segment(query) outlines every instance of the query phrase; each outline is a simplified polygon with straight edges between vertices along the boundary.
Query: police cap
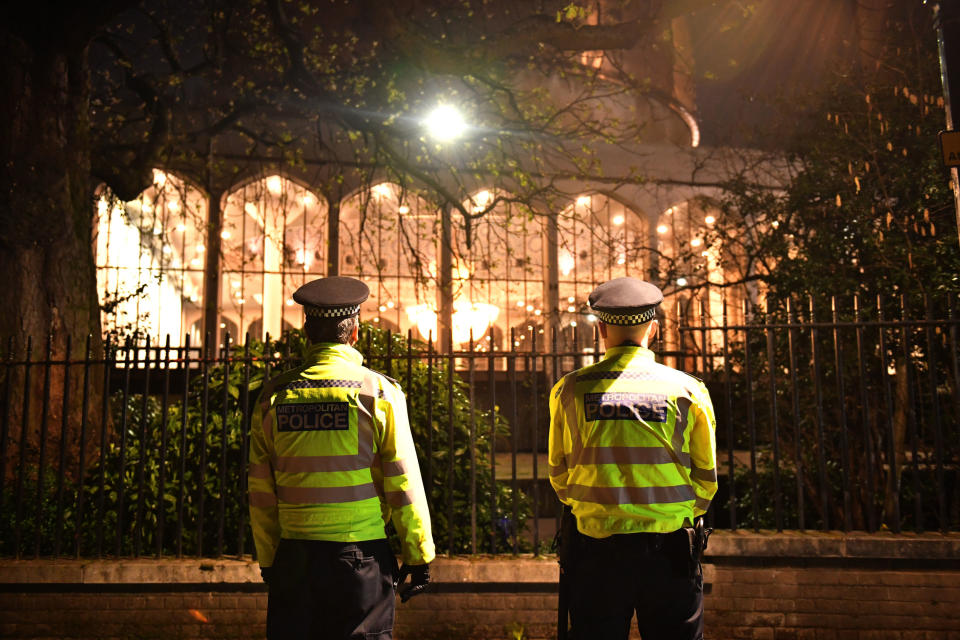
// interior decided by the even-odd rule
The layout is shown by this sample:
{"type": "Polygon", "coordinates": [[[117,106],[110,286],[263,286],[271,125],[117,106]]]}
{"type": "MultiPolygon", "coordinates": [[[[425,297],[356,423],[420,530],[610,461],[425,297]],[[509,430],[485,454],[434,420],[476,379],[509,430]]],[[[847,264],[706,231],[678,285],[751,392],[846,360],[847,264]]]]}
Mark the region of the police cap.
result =
{"type": "Polygon", "coordinates": [[[598,319],[608,324],[625,326],[642,324],[654,319],[657,308],[663,299],[662,291],[652,283],[629,277],[621,277],[606,282],[598,286],[590,295],[588,300],[593,313],[598,319]]]}
{"type": "Polygon", "coordinates": [[[293,299],[304,307],[304,311],[307,316],[326,318],[344,318],[358,314],[362,303],[369,297],[369,287],[361,281],[354,278],[338,276],[333,276],[310,281],[299,288],[293,295],[293,299]]]}

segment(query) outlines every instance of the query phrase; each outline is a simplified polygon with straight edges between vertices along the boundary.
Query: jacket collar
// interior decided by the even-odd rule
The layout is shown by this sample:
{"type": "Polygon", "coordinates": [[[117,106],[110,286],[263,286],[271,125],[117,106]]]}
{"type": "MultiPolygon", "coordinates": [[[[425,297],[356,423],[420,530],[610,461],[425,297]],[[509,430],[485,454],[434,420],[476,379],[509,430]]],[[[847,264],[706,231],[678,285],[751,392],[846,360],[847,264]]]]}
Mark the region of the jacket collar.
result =
{"type": "Polygon", "coordinates": [[[364,360],[363,355],[354,348],[347,344],[326,342],[311,344],[308,348],[305,357],[307,363],[314,364],[326,361],[340,361],[345,360],[351,364],[362,365],[364,360]]]}
{"type": "Polygon", "coordinates": [[[637,345],[624,345],[613,347],[606,350],[603,360],[614,359],[626,359],[630,360],[637,359],[655,361],[655,355],[651,350],[637,345]]]}

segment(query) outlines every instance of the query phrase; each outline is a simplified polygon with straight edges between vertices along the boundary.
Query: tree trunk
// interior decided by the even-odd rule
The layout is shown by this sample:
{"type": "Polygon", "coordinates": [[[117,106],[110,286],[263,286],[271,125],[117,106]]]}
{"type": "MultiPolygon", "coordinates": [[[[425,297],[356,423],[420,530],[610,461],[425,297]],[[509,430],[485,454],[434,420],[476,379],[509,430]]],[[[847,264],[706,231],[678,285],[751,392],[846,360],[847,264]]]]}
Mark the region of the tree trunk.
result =
{"type": "MultiPolygon", "coordinates": [[[[102,355],[100,319],[92,241],[94,203],[90,178],[89,89],[86,46],[70,46],[53,33],[28,40],[8,24],[0,28],[0,52],[5,62],[0,69],[0,158],[4,164],[0,176],[0,270],[4,286],[0,287],[0,337],[5,351],[10,337],[15,339],[14,359],[22,360],[27,339],[33,338],[33,361],[44,357],[47,337],[52,336],[51,359],[63,360],[65,356],[82,357],[87,335],[92,335],[92,357],[102,355]],[[65,354],[66,335],[73,336],[72,354],[65,354]]],[[[30,453],[39,448],[41,428],[45,425],[46,441],[57,446],[63,421],[64,366],[51,367],[49,394],[44,393],[43,367],[33,367],[29,388],[24,390],[23,367],[5,367],[3,384],[10,384],[8,449],[4,454],[11,469],[8,456],[24,445],[30,453]],[[23,415],[23,394],[30,394],[29,415],[23,415]],[[41,415],[46,400],[47,411],[41,415]]],[[[69,432],[79,428],[82,374],[76,366],[71,372],[67,422],[69,432]]],[[[90,407],[99,407],[103,367],[95,367],[90,385],[90,407]]],[[[63,442],[79,443],[72,432],[63,442]]],[[[97,420],[98,412],[92,408],[88,420],[97,420]]]]}

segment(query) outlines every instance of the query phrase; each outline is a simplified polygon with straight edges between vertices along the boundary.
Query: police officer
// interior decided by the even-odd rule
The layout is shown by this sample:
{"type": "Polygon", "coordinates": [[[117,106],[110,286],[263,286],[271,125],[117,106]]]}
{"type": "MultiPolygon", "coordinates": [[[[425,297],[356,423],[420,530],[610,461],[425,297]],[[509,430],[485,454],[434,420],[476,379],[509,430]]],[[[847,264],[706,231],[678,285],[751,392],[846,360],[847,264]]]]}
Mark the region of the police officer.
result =
{"type": "Polygon", "coordinates": [[[597,287],[588,298],[606,348],[603,360],[565,376],[554,386],[550,397],[549,470],[551,483],[576,522],[561,542],[561,561],[571,622],[571,637],[581,640],[626,640],[634,611],[643,640],[700,640],[703,633],[702,573],[699,559],[706,540],[692,525],[705,513],[717,488],[715,422],[712,404],[705,386],[697,379],[656,362],[648,346],[658,330],[656,311],[664,296],[653,284],[632,278],[616,278],[597,287]]]}
{"type": "Polygon", "coordinates": [[[311,281],[294,292],[294,300],[305,307],[305,329],[310,345],[303,365],[265,384],[251,427],[249,466],[249,496],[251,523],[262,575],[269,586],[266,636],[271,640],[317,638],[390,640],[394,621],[395,587],[403,602],[426,589],[434,550],[429,515],[402,391],[395,381],[362,366],[363,358],[352,346],[358,338],[358,312],[370,289],[361,281],[345,277],[332,277],[311,281]],[[385,534],[386,522],[392,522],[401,540],[403,566],[399,571],[385,534]]]}

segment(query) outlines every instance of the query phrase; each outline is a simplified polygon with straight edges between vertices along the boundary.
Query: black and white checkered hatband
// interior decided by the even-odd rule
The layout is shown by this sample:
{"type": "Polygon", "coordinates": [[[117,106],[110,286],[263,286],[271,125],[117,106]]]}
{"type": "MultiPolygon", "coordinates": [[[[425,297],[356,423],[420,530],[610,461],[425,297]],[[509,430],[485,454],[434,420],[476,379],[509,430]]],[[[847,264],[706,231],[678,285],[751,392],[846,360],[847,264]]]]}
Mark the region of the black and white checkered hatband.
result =
{"type": "Polygon", "coordinates": [[[626,314],[615,314],[607,311],[593,310],[592,313],[601,321],[613,325],[627,326],[643,324],[653,319],[656,315],[657,306],[654,306],[640,313],[626,314]]]}
{"type": "Polygon", "coordinates": [[[360,309],[360,305],[353,305],[342,307],[326,307],[304,306],[304,311],[307,316],[325,318],[338,318],[349,317],[358,314],[360,309]]]}

